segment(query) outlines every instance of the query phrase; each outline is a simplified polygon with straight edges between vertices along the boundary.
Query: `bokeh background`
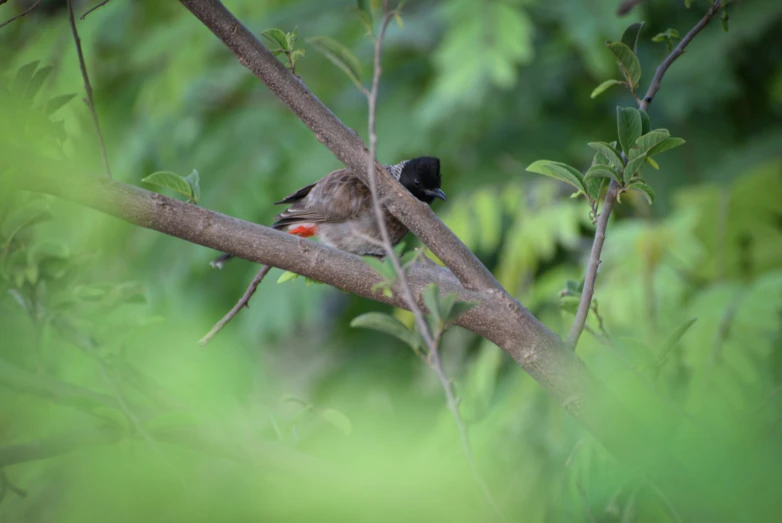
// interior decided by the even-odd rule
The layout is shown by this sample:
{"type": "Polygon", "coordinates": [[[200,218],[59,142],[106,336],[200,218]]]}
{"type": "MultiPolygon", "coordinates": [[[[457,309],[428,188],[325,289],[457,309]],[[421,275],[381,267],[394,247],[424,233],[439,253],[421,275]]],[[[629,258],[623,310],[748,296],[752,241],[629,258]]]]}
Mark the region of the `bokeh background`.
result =
{"type": "MultiPolygon", "coordinates": [[[[0,188],[0,458],[18,454],[21,445],[70,434],[80,450],[2,468],[3,477],[27,493],[19,497],[4,479],[0,487],[0,521],[486,521],[496,517],[471,477],[437,379],[407,346],[382,333],[349,328],[352,317],[386,307],[302,279],[276,284],[281,272],[273,269],[250,304],[205,350],[196,341],[234,304],[258,268],[240,259],[217,272],[208,265],[215,252],[43,196],[0,188]],[[81,432],[103,427],[112,442],[92,442],[81,432]],[[211,434],[182,445],[182,434],[211,434]]],[[[694,507],[712,504],[727,512],[724,521],[770,521],[779,504],[782,422],[782,45],[782,2],[757,0],[732,4],[727,34],[716,19],[673,65],[649,111],[653,128],[665,127],[688,143],[660,157],[661,170],[644,172],[658,196],[653,206],[629,193],[614,210],[595,296],[612,345],[585,332],[578,350],[589,367],[662,435],[709,492],[691,495],[694,507]]],[[[448,201],[434,209],[515,296],[553,330],[565,334],[573,318],[560,304],[565,282],[581,278],[593,231],[586,203],[556,182],[524,172],[527,165],[543,157],[587,169],[593,156],[586,142],[615,140],[615,106],[635,103],[620,87],[591,100],[592,88],[619,73],[603,42],[619,39],[627,24],[647,21],[639,45],[643,90],[667,49],[650,38],[670,27],[684,34],[704,14],[707,2],[644,2],[627,17],[616,17],[617,0],[409,1],[387,36],[378,114],[379,159],[387,164],[418,155],[440,156],[448,201]]],[[[136,186],[153,171],[199,172],[204,207],[266,225],[278,211],[270,203],[342,165],[178,2],[113,0],[78,23],[114,178],[136,186]]],[[[456,383],[477,464],[509,521],[687,521],[688,507],[670,508],[665,493],[616,461],[500,349],[464,330],[451,328],[441,344],[448,373],[456,383]]],[[[103,171],[63,0],[45,0],[34,12],[0,29],[0,140],[59,159],[64,176],[103,171]],[[17,72],[32,60],[53,68],[33,100],[14,90],[17,72]],[[45,102],[72,92],[77,96],[47,116],[45,102]]],[[[236,0],[224,2],[256,34],[273,27],[297,32],[306,54],[295,68],[305,84],[349,126],[366,138],[366,101],[347,76],[307,43],[309,36],[331,36],[353,51],[362,63],[365,86],[371,73],[371,44],[349,0],[236,0]]],[[[34,2],[11,0],[0,5],[0,20],[8,19],[34,2]]],[[[0,175],[24,176],[25,164],[0,160],[0,175]]],[[[79,15],[98,2],[74,2],[79,15]]]]}

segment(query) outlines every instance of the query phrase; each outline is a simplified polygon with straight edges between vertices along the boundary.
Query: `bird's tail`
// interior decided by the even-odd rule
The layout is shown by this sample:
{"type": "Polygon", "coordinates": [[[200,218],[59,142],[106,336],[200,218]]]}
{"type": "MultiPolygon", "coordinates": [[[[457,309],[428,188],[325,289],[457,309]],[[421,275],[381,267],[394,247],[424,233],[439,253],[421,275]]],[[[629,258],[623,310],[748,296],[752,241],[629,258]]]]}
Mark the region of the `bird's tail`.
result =
{"type": "Polygon", "coordinates": [[[221,270],[227,261],[234,257],[234,255],[226,253],[223,253],[222,255],[216,258],[210,262],[211,266],[216,269],[221,270]]]}

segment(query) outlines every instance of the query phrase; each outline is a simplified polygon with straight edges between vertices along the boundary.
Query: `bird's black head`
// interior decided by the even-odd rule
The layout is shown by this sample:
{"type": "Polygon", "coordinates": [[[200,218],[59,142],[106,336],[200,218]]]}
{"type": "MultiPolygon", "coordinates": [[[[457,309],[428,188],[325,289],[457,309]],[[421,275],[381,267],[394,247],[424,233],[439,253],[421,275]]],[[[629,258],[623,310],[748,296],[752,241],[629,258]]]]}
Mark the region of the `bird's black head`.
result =
{"type": "Polygon", "coordinates": [[[430,205],[436,197],[446,201],[446,195],[440,188],[441,183],[440,166],[440,162],[438,158],[430,157],[418,157],[405,162],[398,180],[418,199],[430,205]]]}

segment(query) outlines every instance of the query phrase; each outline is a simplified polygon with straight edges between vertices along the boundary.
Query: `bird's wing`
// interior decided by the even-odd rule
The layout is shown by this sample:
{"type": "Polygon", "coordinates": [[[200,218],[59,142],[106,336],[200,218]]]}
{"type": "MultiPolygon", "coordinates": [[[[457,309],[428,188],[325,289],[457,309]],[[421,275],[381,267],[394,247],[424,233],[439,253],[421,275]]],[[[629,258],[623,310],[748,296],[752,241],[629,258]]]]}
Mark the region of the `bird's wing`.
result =
{"type": "Polygon", "coordinates": [[[292,206],[275,217],[274,228],[280,228],[291,224],[307,222],[316,223],[340,222],[352,219],[371,206],[371,196],[369,190],[359,178],[350,169],[340,169],[329,174],[311,186],[299,190],[282,201],[283,203],[295,202],[292,206]]]}

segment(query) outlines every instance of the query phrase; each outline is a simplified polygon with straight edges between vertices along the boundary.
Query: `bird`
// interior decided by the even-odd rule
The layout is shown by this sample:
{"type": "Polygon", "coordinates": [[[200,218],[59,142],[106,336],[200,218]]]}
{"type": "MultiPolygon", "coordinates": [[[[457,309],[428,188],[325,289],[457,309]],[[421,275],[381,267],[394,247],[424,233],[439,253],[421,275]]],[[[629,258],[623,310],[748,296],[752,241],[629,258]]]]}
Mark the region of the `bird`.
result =
{"type": "MultiPolygon", "coordinates": [[[[332,172],[317,181],[294,192],[275,204],[290,204],[288,208],[276,216],[272,228],[304,238],[315,236],[325,245],[361,256],[383,257],[385,253],[381,242],[381,234],[376,221],[370,190],[355,172],[346,167],[332,172]]],[[[440,161],[437,157],[421,156],[394,164],[383,166],[386,171],[420,201],[431,205],[435,199],[448,200],[441,188],[440,161]]],[[[384,207],[384,218],[392,245],[397,245],[409,230],[384,207]]],[[[225,253],[211,262],[212,267],[222,269],[225,262],[235,256],[225,253]]]]}

